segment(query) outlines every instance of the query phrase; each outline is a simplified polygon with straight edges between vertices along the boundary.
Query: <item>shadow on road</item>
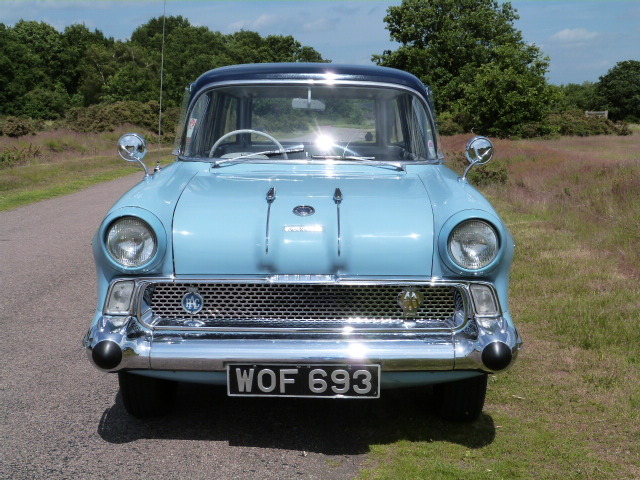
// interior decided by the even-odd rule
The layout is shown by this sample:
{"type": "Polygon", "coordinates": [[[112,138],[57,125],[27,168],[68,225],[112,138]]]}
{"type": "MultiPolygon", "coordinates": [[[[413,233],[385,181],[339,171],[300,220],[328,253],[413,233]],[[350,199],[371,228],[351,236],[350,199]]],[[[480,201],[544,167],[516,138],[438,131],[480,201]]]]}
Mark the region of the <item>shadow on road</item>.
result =
{"type": "Polygon", "coordinates": [[[443,421],[432,414],[430,388],[418,388],[384,391],[380,400],[346,400],[271,398],[228,398],[224,387],[181,383],[174,413],[158,419],[141,420],[128,416],[118,393],[115,404],[104,412],[98,427],[98,433],[105,441],[118,444],[131,442],[140,439],[173,439],[225,441],[234,446],[273,448],[321,453],[328,455],[350,455],[368,453],[370,445],[392,443],[402,439],[412,441],[446,441],[460,444],[470,448],[478,448],[491,444],[495,436],[495,426],[492,418],[485,413],[473,424],[456,424],[443,421]]]}

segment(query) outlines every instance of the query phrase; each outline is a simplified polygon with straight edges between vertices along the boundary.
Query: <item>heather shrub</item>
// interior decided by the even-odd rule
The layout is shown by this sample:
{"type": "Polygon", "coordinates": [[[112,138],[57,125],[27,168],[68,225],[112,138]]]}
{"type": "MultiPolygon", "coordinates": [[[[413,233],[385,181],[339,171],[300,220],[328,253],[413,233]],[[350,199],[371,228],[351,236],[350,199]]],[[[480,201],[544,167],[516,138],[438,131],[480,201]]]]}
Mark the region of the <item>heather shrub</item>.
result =
{"type": "Polygon", "coordinates": [[[628,135],[632,132],[627,125],[620,123],[617,124],[603,117],[587,116],[583,111],[577,110],[569,110],[564,112],[549,115],[547,120],[553,129],[557,131],[560,135],[571,136],[612,135],[610,134],[623,135],[628,135]]]}
{"type": "MultiPolygon", "coordinates": [[[[508,170],[505,164],[494,159],[490,163],[479,166],[474,166],[469,172],[467,177],[470,183],[476,186],[485,186],[493,184],[506,184],[509,177],[508,170]]],[[[469,165],[464,152],[453,152],[447,154],[447,165],[452,169],[462,175],[465,170],[469,165]]]]}
{"type": "Polygon", "coordinates": [[[493,160],[492,162],[484,165],[473,167],[468,174],[468,178],[471,183],[477,186],[485,186],[493,184],[506,184],[509,176],[507,167],[504,163],[493,160]]]}
{"type": "Polygon", "coordinates": [[[34,135],[39,130],[39,126],[37,122],[29,118],[22,117],[8,116],[0,121],[0,134],[11,137],[18,137],[28,135],[34,135]]]}
{"type": "Polygon", "coordinates": [[[41,156],[41,148],[36,145],[29,144],[22,148],[11,146],[0,152],[0,169],[13,167],[26,164],[30,160],[41,156]]]}
{"type": "Polygon", "coordinates": [[[464,128],[458,122],[456,117],[451,113],[447,112],[443,112],[439,117],[438,121],[440,134],[449,136],[464,133],[464,128]]]}
{"type": "MultiPolygon", "coordinates": [[[[123,124],[131,124],[157,133],[159,117],[159,103],[155,101],[146,102],[130,101],[121,101],[107,104],[98,104],[87,107],[79,107],[70,109],[67,114],[66,119],[68,126],[75,130],[83,132],[99,132],[112,131],[123,124]]],[[[163,120],[162,125],[163,135],[173,137],[173,131],[178,119],[179,108],[169,108],[163,112],[163,120]]]]}

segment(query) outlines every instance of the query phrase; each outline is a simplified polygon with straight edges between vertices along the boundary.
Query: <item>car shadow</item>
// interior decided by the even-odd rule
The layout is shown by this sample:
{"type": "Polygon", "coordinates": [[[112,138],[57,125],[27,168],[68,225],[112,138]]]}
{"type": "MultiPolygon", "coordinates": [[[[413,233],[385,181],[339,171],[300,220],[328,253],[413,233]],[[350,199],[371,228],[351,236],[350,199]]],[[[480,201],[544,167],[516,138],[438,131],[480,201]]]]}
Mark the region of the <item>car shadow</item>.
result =
{"type": "Polygon", "coordinates": [[[401,440],[434,442],[439,441],[453,442],[471,448],[480,448],[493,442],[496,430],[492,417],[483,413],[476,422],[459,424],[443,421],[433,414],[431,388],[414,388],[383,391],[380,400],[347,400],[272,398],[227,398],[225,387],[180,383],[174,411],[162,418],[141,420],[127,415],[119,392],[113,406],[105,410],[99,423],[98,433],[105,441],[116,444],[126,443],[141,439],[173,439],[225,441],[234,446],[273,448],[334,455],[351,455],[369,453],[370,445],[391,443],[401,440]]]}

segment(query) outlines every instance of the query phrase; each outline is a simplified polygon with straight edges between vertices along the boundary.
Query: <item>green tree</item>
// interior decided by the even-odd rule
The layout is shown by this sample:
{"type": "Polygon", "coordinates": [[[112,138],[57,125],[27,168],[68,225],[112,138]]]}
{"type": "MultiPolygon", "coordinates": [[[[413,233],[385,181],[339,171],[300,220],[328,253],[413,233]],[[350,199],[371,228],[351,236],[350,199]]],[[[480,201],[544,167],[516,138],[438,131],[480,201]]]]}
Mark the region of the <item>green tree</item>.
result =
{"type": "Polygon", "coordinates": [[[63,72],[64,67],[60,57],[62,51],[61,36],[59,32],[53,27],[44,22],[19,20],[13,28],[13,32],[17,41],[26,46],[34,54],[32,68],[40,69],[44,72],[46,76],[45,80],[56,82],[60,77],[63,72]]]}
{"type": "Polygon", "coordinates": [[[226,65],[251,62],[325,61],[317,51],[301,44],[290,36],[261,36],[257,33],[243,31],[228,35],[191,25],[187,19],[178,16],[152,19],[135,30],[130,40],[116,41],[97,30],[91,31],[84,25],[71,25],[61,33],[44,22],[20,21],[12,28],[0,23],[0,115],[24,115],[42,119],[59,118],[71,107],[126,101],[148,102],[159,98],[164,22],[165,44],[163,90],[163,107],[179,106],[185,87],[207,70],[226,65]]]}
{"type": "Polygon", "coordinates": [[[44,82],[46,75],[39,58],[29,47],[19,39],[12,28],[0,23],[0,73],[0,115],[16,115],[21,114],[21,103],[19,99],[31,90],[44,82]]]}
{"type": "Polygon", "coordinates": [[[618,63],[599,79],[596,89],[597,93],[603,98],[613,120],[623,120],[633,122],[640,122],[640,61],[633,60],[623,61],[618,63]]]}
{"type": "Polygon", "coordinates": [[[527,44],[513,22],[520,17],[508,1],[501,4],[494,0],[404,0],[401,5],[389,7],[385,20],[392,39],[402,44],[396,51],[386,51],[381,55],[374,55],[373,60],[380,65],[403,69],[414,74],[434,89],[437,107],[449,113],[467,130],[501,136],[520,134],[524,124],[543,121],[555,94],[546,82],[545,75],[548,68],[548,61],[536,46],[527,44]]]}
{"type": "Polygon", "coordinates": [[[557,87],[558,93],[558,101],[553,110],[559,111],[578,110],[584,111],[593,110],[604,110],[604,99],[597,94],[597,84],[592,82],[585,82],[581,84],[571,83],[557,87]]]}
{"type": "Polygon", "coordinates": [[[56,119],[62,117],[69,106],[70,100],[68,93],[61,83],[46,88],[44,87],[37,87],[23,96],[21,104],[21,113],[31,118],[42,119],[56,119]]]}
{"type": "MultiPolygon", "coordinates": [[[[98,30],[90,31],[85,25],[75,24],[65,28],[61,36],[62,51],[60,55],[61,62],[64,66],[63,72],[60,78],[60,82],[64,85],[69,95],[73,96],[78,94],[81,85],[86,81],[85,76],[90,75],[93,64],[92,52],[91,48],[100,48],[109,49],[113,48],[115,41],[111,38],[106,38],[102,32],[98,30]]],[[[83,99],[77,103],[90,103],[83,99]]]]}
{"type": "MultiPolygon", "coordinates": [[[[211,31],[207,28],[192,26],[188,20],[180,16],[169,16],[164,24],[165,38],[165,46],[163,90],[165,94],[165,104],[170,105],[179,105],[185,87],[206,71],[217,67],[241,63],[286,62],[296,62],[303,61],[320,62],[325,61],[317,51],[310,47],[304,46],[291,36],[274,35],[263,37],[258,33],[250,31],[242,31],[227,35],[211,31]]],[[[158,81],[154,83],[157,97],[159,92],[159,81],[162,45],[163,19],[159,17],[153,19],[137,28],[132,34],[131,44],[144,48],[150,64],[154,66],[153,71],[158,81]]]]}

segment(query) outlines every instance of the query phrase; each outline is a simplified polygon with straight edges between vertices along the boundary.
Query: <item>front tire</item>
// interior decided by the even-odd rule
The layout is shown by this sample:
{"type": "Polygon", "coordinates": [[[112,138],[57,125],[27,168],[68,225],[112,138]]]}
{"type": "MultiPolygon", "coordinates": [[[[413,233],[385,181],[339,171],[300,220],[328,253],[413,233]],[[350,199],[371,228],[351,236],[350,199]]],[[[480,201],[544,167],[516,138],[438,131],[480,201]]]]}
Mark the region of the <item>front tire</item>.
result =
{"type": "Polygon", "coordinates": [[[124,406],[127,412],[134,417],[143,418],[160,416],[170,411],[173,406],[175,398],[177,383],[172,381],[137,375],[127,372],[118,372],[118,377],[120,389],[124,406]]]}
{"type": "Polygon", "coordinates": [[[471,422],[477,419],[482,412],[485,400],[487,387],[487,374],[454,382],[440,384],[434,385],[434,391],[437,409],[440,416],[447,420],[457,422],[471,422]]]}

